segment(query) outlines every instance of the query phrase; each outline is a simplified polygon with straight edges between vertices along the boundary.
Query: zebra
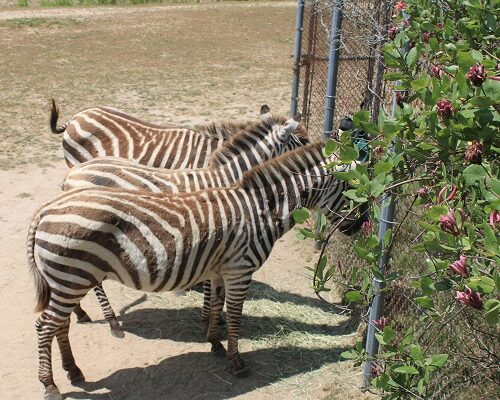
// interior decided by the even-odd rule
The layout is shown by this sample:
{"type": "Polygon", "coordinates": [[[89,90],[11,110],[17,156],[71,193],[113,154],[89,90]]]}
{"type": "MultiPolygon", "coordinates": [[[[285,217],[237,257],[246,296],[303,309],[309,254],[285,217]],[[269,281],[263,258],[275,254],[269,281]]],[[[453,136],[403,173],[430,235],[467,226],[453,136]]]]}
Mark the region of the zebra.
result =
{"type": "MultiPolygon", "coordinates": [[[[228,187],[242,177],[244,173],[256,165],[309,142],[307,131],[299,123],[301,118],[300,113],[281,124],[282,117],[275,118],[268,112],[260,124],[235,134],[212,154],[209,168],[189,170],[167,170],[144,166],[126,159],[107,157],[94,159],[73,167],[66,175],[62,187],[66,191],[76,188],[111,187],[129,190],[140,190],[169,193],[190,192],[202,189],[221,187],[228,187]]],[[[101,284],[97,284],[94,290],[113,335],[122,339],[124,334],[101,284]]],[[[209,282],[204,284],[204,301],[202,311],[202,320],[208,323],[210,290],[209,282]]],[[[92,320],[78,304],[74,310],[79,322],[88,322],[92,320]]]]}
{"type": "MultiPolygon", "coordinates": [[[[58,127],[59,110],[52,98],[50,126],[53,133],[60,134],[64,132],[63,139],[63,149],[66,162],[69,168],[97,157],[111,156],[126,158],[151,167],[174,169],[195,168],[204,168],[208,166],[210,154],[218,148],[236,132],[251,127],[256,121],[211,123],[203,127],[198,131],[185,128],[168,128],[163,126],[145,122],[115,108],[98,106],[85,109],[74,115],[68,122],[58,127]]],[[[269,112],[266,105],[261,110],[261,116],[269,112]]]]}
{"type": "Polygon", "coordinates": [[[168,194],[105,188],[71,190],[46,203],[33,218],[27,237],[27,256],[35,281],[37,297],[36,311],[41,313],[35,324],[38,340],[39,362],[38,376],[45,389],[45,400],[61,400],[62,396],[54,382],[52,371],[51,343],[56,335],[61,354],[63,367],[72,383],[84,380],[84,375],[75,362],[68,339],[70,314],[86,293],[104,279],[113,279],[138,290],[156,292],[184,289],[204,280],[211,279],[211,314],[206,338],[215,356],[227,355],[234,375],[244,375],[249,371],[238,350],[238,342],[243,304],[254,273],[268,257],[276,241],[294,226],[292,211],[300,207],[318,208],[334,223],[349,200],[343,194],[348,184],[329,174],[326,167],[336,156],[324,157],[321,143],[313,143],[294,150],[247,171],[242,179],[229,188],[212,188],[190,193],[168,194]],[[227,351],[218,339],[218,323],[225,300],[227,309],[227,351]],[[225,297],[217,295],[223,285],[225,289],[225,297]]]}

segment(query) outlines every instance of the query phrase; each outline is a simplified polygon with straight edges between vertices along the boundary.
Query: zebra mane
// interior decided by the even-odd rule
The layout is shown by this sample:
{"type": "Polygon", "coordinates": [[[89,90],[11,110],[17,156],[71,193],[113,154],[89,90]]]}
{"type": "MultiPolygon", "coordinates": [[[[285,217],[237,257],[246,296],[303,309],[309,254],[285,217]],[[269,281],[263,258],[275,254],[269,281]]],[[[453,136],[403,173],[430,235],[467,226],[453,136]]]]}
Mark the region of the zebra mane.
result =
{"type": "MultiPolygon", "coordinates": [[[[267,119],[263,121],[246,123],[246,127],[240,129],[235,133],[234,131],[232,137],[223,142],[222,146],[211,154],[208,167],[211,168],[216,168],[226,164],[228,159],[233,158],[234,156],[243,152],[249,147],[249,140],[254,145],[257,141],[261,139],[269,133],[275,124],[282,125],[288,120],[288,118],[280,115],[281,116],[273,116],[272,120],[267,119]]],[[[293,133],[303,144],[307,144],[310,140],[307,130],[300,124],[293,133]]],[[[238,125],[244,126],[245,122],[238,125]]]]}
{"type": "Polygon", "coordinates": [[[207,136],[214,137],[219,137],[225,140],[229,140],[237,133],[242,130],[246,130],[253,126],[258,125],[260,121],[252,121],[230,121],[212,122],[206,125],[199,127],[195,127],[196,131],[207,136]]]}
{"type": "Polygon", "coordinates": [[[262,182],[266,182],[269,175],[269,171],[272,169],[285,176],[291,173],[303,174],[326,159],[322,154],[323,142],[315,142],[295,149],[253,168],[245,173],[239,184],[241,188],[245,189],[258,188],[262,188],[262,182]]]}

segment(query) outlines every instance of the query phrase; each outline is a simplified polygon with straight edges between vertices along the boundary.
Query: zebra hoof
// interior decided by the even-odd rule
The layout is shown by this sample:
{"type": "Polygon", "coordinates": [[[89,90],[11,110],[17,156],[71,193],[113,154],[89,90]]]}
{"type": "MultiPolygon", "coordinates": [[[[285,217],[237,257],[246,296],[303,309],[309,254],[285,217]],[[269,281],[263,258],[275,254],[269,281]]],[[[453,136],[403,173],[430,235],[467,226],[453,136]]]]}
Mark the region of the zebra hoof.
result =
{"type": "Polygon", "coordinates": [[[226,350],[223,345],[219,342],[213,342],[212,345],[211,351],[214,356],[218,358],[224,358],[226,355],[226,350]]]}
{"type": "Polygon", "coordinates": [[[119,338],[124,338],[125,336],[124,332],[120,329],[111,329],[111,333],[114,337],[119,338]]]}
{"type": "Polygon", "coordinates": [[[249,376],[250,374],[250,369],[246,366],[244,365],[240,368],[233,368],[231,371],[231,372],[235,377],[240,378],[245,378],[249,376]]]}
{"type": "Polygon", "coordinates": [[[77,319],[77,323],[87,323],[92,322],[91,318],[86,314],[82,316],[77,319]]]}
{"type": "Polygon", "coordinates": [[[51,393],[49,394],[45,394],[44,396],[44,400],[63,400],[63,398],[61,394],[57,393],[51,393]]]}
{"type": "Polygon", "coordinates": [[[78,369],[73,372],[68,372],[68,378],[73,385],[76,384],[80,383],[85,381],[85,378],[82,372],[78,369]]]}

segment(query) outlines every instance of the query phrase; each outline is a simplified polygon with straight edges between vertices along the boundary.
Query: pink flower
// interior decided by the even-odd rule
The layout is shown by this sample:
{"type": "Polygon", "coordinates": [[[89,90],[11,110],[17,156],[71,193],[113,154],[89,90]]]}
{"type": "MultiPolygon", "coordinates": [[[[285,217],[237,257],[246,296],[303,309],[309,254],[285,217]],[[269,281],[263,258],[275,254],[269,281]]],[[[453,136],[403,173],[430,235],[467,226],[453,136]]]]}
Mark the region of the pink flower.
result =
{"type": "Polygon", "coordinates": [[[382,146],[378,146],[374,148],[373,153],[375,158],[379,159],[384,153],[384,148],[382,146]]]}
{"type": "Polygon", "coordinates": [[[430,38],[431,38],[432,34],[431,32],[423,32],[422,35],[422,40],[424,43],[428,43],[430,38]]]}
{"type": "Polygon", "coordinates": [[[456,261],[449,265],[449,269],[458,274],[464,277],[466,277],[469,275],[468,270],[466,266],[466,257],[462,255],[458,258],[460,259],[456,261]]]}
{"type": "Polygon", "coordinates": [[[361,229],[364,236],[370,236],[372,232],[372,224],[370,220],[366,220],[368,221],[363,222],[361,229]]]}
{"type": "Polygon", "coordinates": [[[394,40],[397,35],[399,31],[400,30],[396,27],[392,27],[388,29],[388,35],[389,39],[394,40]]]}
{"type": "Polygon", "coordinates": [[[397,11],[401,12],[402,11],[407,7],[406,3],[403,2],[405,1],[397,1],[394,7],[397,11]]]}
{"type": "Polygon", "coordinates": [[[440,29],[440,30],[444,28],[444,24],[445,23],[441,22],[437,24],[438,29],[440,29]]]}
{"type": "Polygon", "coordinates": [[[371,376],[376,377],[380,376],[381,372],[382,374],[382,369],[377,364],[373,363],[371,364],[370,370],[371,376]]]}
{"type": "Polygon", "coordinates": [[[439,217],[439,225],[441,229],[442,230],[451,234],[457,237],[460,233],[459,226],[458,228],[457,222],[452,209],[450,209],[448,213],[439,217]]]}
{"type": "Polygon", "coordinates": [[[468,73],[466,75],[467,79],[475,86],[481,86],[484,82],[486,80],[486,76],[485,69],[484,65],[478,63],[478,64],[470,68],[468,73]]]}
{"type": "Polygon", "coordinates": [[[464,292],[457,291],[456,296],[455,298],[460,302],[465,305],[469,306],[476,309],[481,309],[482,307],[482,300],[480,294],[467,287],[466,288],[464,292]]]}
{"type": "Polygon", "coordinates": [[[483,145],[482,143],[477,141],[473,141],[468,147],[465,153],[465,159],[471,163],[472,164],[480,164],[481,162],[483,150],[483,145]]]}
{"type": "Polygon", "coordinates": [[[451,118],[453,115],[455,111],[453,105],[450,100],[446,99],[440,99],[436,104],[437,108],[437,112],[439,116],[445,119],[451,118]]]}
{"type": "Polygon", "coordinates": [[[490,214],[489,218],[489,222],[493,229],[497,229],[500,224],[500,212],[496,210],[493,210],[490,214]]]}
{"type": "Polygon", "coordinates": [[[375,328],[381,331],[383,331],[383,330],[388,323],[388,319],[385,317],[381,317],[377,320],[372,320],[372,323],[375,328]]]}
{"type": "Polygon", "coordinates": [[[422,198],[426,196],[428,194],[429,190],[429,188],[427,187],[421,187],[423,188],[419,188],[416,192],[417,195],[422,198]]]}
{"type": "Polygon", "coordinates": [[[430,75],[439,79],[441,78],[443,74],[443,70],[441,69],[439,65],[435,65],[431,68],[430,75]]]}
{"type": "MultiPolygon", "coordinates": [[[[450,201],[456,197],[457,190],[457,186],[453,186],[451,191],[449,195],[444,199],[444,202],[446,202],[450,201]]],[[[448,186],[444,186],[440,191],[438,194],[437,199],[437,204],[440,204],[441,202],[441,197],[447,194],[448,186]]]]}

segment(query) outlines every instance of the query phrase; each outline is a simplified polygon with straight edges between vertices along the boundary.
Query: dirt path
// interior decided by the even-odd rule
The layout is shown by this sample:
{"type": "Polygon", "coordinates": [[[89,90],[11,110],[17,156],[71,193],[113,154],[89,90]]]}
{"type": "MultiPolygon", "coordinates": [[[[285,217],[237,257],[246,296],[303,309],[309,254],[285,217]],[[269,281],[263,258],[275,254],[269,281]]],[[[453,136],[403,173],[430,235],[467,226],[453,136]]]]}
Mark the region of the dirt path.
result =
{"type": "MultiPolygon", "coordinates": [[[[159,123],[191,126],[209,120],[225,118],[254,118],[262,103],[267,102],[275,112],[285,112],[289,106],[294,9],[291,3],[239,3],[188,6],[112,7],[1,11],[0,19],[57,17],[54,23],[36,25],[0,24],[0,54],[6,54],[0,65],[1,108],[0,113],[0,373],[0,400],[42,399],[42,387],[37,378],[37,360],[33,283],[26,264],[25,237],[31,216],[38,207],[57,194],[67,168],[61,158],[61,137],[49,133],[47,102],[52,95],[58,97],[62,113],[61,122],[83,107],[96,104],[111,105],[159,123]],[[82,21],[67,21],[59,16],[82,15],[86,13],[93,17],[82,21]]],[[[106,281],[105,286],[113,306],[120,316],[126,335],[123,340],[111,336],[93,294],[84,299],[83,305],[96,322],[84,325],[72,323],[70,337],[77,362],[89,382],[82,388],[71,386],[63,373],[57,348],[54,352],[54,374],[56,383],[68,399],[136,400],[249,399],[359,399],[360,370],[340,359],[340,353],[355,341],[356,322],[321,303],[313,296],[305,267],[314,263],[311,245],[297,241],[291,231],[276,246],[269,260],[255,276],[255,282],[245,305],[240,347],[253,373],[246,379],[236,379],[229,373],[227,361],[213,358],[203,337],[200,316],[201,294],[193,290],[182,298],[170,294],[146,295],[106,281]]]]}

